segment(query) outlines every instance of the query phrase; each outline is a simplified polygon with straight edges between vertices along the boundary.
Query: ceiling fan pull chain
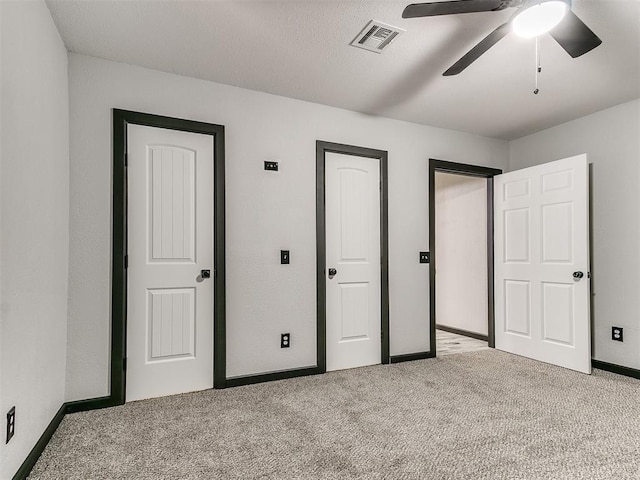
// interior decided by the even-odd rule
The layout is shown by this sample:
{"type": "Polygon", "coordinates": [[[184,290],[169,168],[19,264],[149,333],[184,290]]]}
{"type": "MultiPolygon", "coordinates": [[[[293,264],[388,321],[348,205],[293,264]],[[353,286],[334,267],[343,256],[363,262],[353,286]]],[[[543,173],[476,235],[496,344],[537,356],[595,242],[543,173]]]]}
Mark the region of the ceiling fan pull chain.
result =
{"type": "Polygon", "coordinates": [[[540,56],[539,41],[539,37],[536,37],[535,42],[536,69],[535,70],[535,90],[532,92],[537,95],[539,92],[538,84],[538,80],[539,74],[540,74],[542,69],[541,67],[540,56]]]}

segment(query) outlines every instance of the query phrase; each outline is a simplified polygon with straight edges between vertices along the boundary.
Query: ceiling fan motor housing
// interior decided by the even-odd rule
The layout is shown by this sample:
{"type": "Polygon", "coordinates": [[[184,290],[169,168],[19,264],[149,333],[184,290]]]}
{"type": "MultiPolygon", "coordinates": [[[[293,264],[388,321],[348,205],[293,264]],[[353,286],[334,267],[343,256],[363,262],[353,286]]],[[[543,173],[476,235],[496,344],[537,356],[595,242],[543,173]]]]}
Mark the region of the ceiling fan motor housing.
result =
{"type": "Polygon", "coordinates": [[[496,28],[465,54],[442,75],[449,76],[459,74],[510,32],[521,22],[526,26],[526,20],[533,21],[520,35],[528,37],[536,37],[544,33],[548,33],[572,58],[576,58],[596,48],[603,41],[571,10],[572,0],[445,0],[407,5],[402,14],[403,18],[428,17],[498,11],[508,8],[517,8],[509,20],[496,28]],[[518,17],[525,14],[522,18],[518,17]]]}

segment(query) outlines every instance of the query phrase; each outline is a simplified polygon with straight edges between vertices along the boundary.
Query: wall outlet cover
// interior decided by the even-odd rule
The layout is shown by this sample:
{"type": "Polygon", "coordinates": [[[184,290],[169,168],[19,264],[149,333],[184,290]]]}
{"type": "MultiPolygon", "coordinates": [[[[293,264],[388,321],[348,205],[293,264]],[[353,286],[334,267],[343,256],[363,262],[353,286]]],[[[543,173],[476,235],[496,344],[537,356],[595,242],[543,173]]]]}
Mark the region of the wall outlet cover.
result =
{"type": "Polygon", "coordinates": [[[290,346],[290,333],[285,333],[281,334],[281,348],[289,348],[290,346]]]}
{"type": "Polygon", "coordinates": [[[6,443],[8,443],[15,434],[15,405],[8,411],[7,415],[6,438],[6,443]]]}
{"type": "Polygon", "coordinates": [[[623,342],[623,327],[620,327],[612,326],[612,340],[616,341],[623,342]]]}
{"type": "Polygon", "coordinates": [[[281,264],[289,264],[290,262],[290,254],[289,250],[281,250],[281,264]]]}

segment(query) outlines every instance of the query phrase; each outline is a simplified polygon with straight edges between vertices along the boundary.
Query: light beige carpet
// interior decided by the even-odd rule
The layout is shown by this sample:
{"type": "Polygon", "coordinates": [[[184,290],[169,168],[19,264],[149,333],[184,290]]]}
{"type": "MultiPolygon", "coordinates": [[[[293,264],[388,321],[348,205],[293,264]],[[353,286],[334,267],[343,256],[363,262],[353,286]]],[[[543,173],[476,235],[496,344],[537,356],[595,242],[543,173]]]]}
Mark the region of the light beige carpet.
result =
{"type": "Polygon", "coordinates": [[[435,479],[640,479],[640,381],[596,370],[592,377],[493,350],[488,350],[400,364],[370,367],[217,391],[208,391],[137,402],[118,407],[66,416],[29,478],[34,479],[155,479],[435,479]]]}

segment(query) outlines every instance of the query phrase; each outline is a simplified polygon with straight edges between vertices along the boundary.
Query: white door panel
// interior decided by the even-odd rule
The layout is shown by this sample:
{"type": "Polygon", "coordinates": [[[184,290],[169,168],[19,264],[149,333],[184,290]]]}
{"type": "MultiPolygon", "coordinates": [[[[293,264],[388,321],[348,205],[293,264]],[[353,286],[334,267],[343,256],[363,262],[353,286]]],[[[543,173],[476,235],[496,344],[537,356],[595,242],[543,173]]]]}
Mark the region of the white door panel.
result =
{"type": "Polygon", "coordinates": [[[591,372],[589,251],[588,240],[588,167],[586,154],[496,176],[495,181],[495,339],[496,348],[587,373],[591,372]],[[579,279],[573,277],[573,272],[582,272],[584,276],[579,279]]]}
{"type": "Polygon", "coordinates": [[[213,279],[200,279],[201,269],[213,270],[213,136],[137,125],[128,125],[128,231],[127,308],[127,372],[126,401],[213,388],[213,279]]]}
{"type": "Polygon", "coordinates": [[[327,267],[326,292],[326,343],[327,371],[377,364],[381,361],[380,207],[380,160],[326,152],[325,167],[326,262],[327,267]],[[328,276],[328,268],[336,268],[336,276],[328,276]]]}

